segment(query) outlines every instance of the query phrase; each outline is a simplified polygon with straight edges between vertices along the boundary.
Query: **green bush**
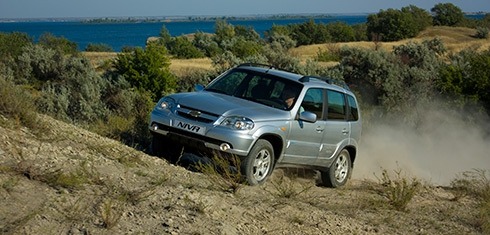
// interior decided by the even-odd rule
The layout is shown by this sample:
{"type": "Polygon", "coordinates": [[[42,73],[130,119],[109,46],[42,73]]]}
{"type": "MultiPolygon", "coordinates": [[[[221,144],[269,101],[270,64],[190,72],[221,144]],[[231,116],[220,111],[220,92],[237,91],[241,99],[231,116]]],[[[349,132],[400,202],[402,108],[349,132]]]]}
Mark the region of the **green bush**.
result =
{"type": "Polygon", "coordinates": [[[332,36],[330,37],[332,42],[346,42],[355,41],[355,34],[354,30],[351,26],[346,23],[342,22],[336,22],[332,23],[326,24],[326,28],[329,33],[332,36]]]}
{"type": "Polygon", "coordinates": [[[205,56],[209,57],[213,57],[218,55],[222,53],[223,51],[218,44],[214,39],[212,35],[201,32],[197,32],[194,37],[194,38],[192,42],[195,47],[202,51],[204,51],[205,56]]]}
{"type": "Polygon", "coordinates": [[[390,174],[387,170],[383,169],[381,177],[378,180],[380,185],[373,188],[380,195],[384,197],[391,206],[395,209],[399,211],[406,211],[408,205],[420,189],[422,185],[418,179],[414,178],[409,178],[403,175],[400,169],[394,171],[394,174],[390,174]]]}
{"type": "Polygon", "coordinates": [[[25,126],[29,128],[33,128],[41,126],[37,120],[36,107],[33,99],[30,94],[20,87],[16,85],[9,79],[7,73],[7,68],[0,63],[0,114],[10,119],[14,120],[20,125],[25,126]]]}
{"type": "Polygon", "coordinates": [[[106,109],[101,100],[101,93],[106,84],[90,65],[89,61],[83,58],[74,56],[65,56],[59,51],[48,49],[38,45],[34,45],[26,47],[22,55],[19,57],[18,70],[23,72],[23,81],[31,86],[35,89],[41,91],[36,99],[36,103],[40,111],[60,119],[77,123],[89,123],[98,119],[106,114],[106,109]]]}
{"type": "Polygon", "coordinates": [[[443,66],[440,70],[440,78],[437,82],[437,86],[439,90],[443,95],[460,99],[460,103],[463,107],[467,104],[478,102],[485,108],[486,112],[490,112],[490,93],[488,92],[490,89],[490,50],[479,52],[472,50],[465,50],[451,57],[451,63],[443,66]]]}
{"type": "Polygon", "coordinates": [[[155,43],[149,43],[145,49],[137,48],[131,53],[126,53],[118,54],[117,58],[114,63],[116,73],[124,77],[133,88],[151,92],[152,99],[156,101],[166,94],[174,92],[176,88],[176,77],[169,71],[170,61],[165,46],[155,43]]]}
{"type": "Polygon", "coordinates": [[[417,113],[412,110],[419,102],[428,101],[437,94],[433,85],[438,78],[438,74],[442,61],[436,52],[432,50],[429,43],[408,43],[408,44],[395,47],[393,52],[377,51],[355,48],[341,48],[340,52],[342,60],[339,65],[332,69],[334,74],[341,75],[345,80],[358,94],[365,104],[381,106],[386,110],[389,115],[395,116],[402,113],[407,120],[412,120],[417,117],[417,113]]]}
{"type": "Polygon", "coordinates": [[[422,27],[411,11],[407,10],[403,11],[394,9],[390,9],[386,10],[382,10],[378,13],[369,15],[367,19],[367,32],[373,41],[374,40],[373,35],[381,36],[381,41],[395,41],[416,36],[419,31],[422,30],[422,27]]]}
{"type": "Polygon", "coordinates": [[[204,54],[198,48],[193,45],[191,41],[186,37],[184,36],[180,36],[182,37],[176,37],[171,39],[166,45],[169,50],[170,54],[174,55],[176,58],[183,59],[200,58],[204,57],[204,54]]]}
{"type": "Polygon", "coordinates": [[[454,26],[460,23],[464,20],[464,14],[462,10],[458,7],[451,3],[437,3],[432,9],[431,7],[431,12],[434,14],[433,19],[433,25],[450,26],[454,26]]]}
{"type": "Polygon", "coordinates": [[[73,55],[78,53],[78,47],[76,43],[69,40],[63,37],[57,37],[50,33],[43,33],[39,38],[39,44],[51,49],[61,52],[63,54],[69,54],[73,55]]]}
{"type": "Polygon", "coordinates": [[[489,38],[489,35],[490,29],[486,27],[477,27],[477,32],[475,36],[476,38],[485,39],[489,38]]]}
{"type": "Polygon", "coordinates": [[[327,28],[324,24],[317,24],[312,20],[299,24],[289,25],[291,33],[290,36],[297,42],[297,46],[306,45],[319,44],[327,42],[331,40],[331,36],[327,28]]]}
{"type": "Polygon", "coordinates": [[[90,52],[112,52],[114,51],[112,47],[109,45],[103,43],[99,43],[95,44],[90,43],[86,46],[85,51],[90,52]]]}
{"type": "Polygon", "coordinates": [[[325,62],[336,61],[340,61],[341,57],[340,56],[340,48],[337,47],[332,44],[324,50],[325,49],[319,49],[318,53],[317,51],[316,60],[318,61],[325,62]]]}
{"type": "Polygon", "coordinates": [[[0,61],[4,61],[8,58],[12,58],[14,59],[18,57],[18,56],[22,54],[22,49],[26,46],[33,43],[33,40],[27,34],[18,32],[13,32],[15,33],[0,33],[0,61]]]}

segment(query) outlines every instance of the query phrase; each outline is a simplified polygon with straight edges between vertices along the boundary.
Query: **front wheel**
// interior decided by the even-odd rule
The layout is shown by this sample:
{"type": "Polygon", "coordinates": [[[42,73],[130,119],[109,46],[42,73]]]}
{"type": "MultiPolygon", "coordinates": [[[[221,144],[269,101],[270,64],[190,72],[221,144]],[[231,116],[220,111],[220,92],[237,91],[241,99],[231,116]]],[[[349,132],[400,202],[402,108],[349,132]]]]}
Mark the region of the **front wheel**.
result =
{"type": "Polygon", "coordinates": [[[347,181],[350,177],[352,168],[350,156],[349,152],[344,148],[340,153],[335,159],[333,164],[325,171],[321,171],[321,178],[324,185],[328,187],[336,188],[345,185],[347,181]]]}
{"type": "Polygon", "coordinates": [[[272,146],[267,140],[260,139],[256,143],[245,159],[241,162],[241,173],[245,176],[246,180],[249,185],[256,185],[264,183],[265,181],[271,173],[273,168],[274,158],[274,151],[272,146]]]}

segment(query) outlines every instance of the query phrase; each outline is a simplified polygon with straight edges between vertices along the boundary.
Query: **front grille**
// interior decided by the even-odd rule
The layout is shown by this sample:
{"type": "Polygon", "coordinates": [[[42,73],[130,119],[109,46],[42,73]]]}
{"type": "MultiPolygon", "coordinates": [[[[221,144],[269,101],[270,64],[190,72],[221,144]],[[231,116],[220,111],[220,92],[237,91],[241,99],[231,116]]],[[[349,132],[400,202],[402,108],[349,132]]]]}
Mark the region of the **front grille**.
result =
{"type": "Polygon", "coordinates": [[[218,119],[219,115],[202,110],[196,109],[190,107],[184,106],[180,106],[180,107],[177,111],[177,115],[187,119],[204,123],[212,123],[218,119]],[[200,115],[199,116],[195,116],[191,115],[192,112],[196,113],[200,113],[200,115]]]}
{"type": "Polygon", "coordinates": [[[206,123],[211,123],[214,121],[206,118],[200,117],[195,117],[187,113],[181,111],[177,111],[177,114],[180,116],[190,120],[206,123]]]}

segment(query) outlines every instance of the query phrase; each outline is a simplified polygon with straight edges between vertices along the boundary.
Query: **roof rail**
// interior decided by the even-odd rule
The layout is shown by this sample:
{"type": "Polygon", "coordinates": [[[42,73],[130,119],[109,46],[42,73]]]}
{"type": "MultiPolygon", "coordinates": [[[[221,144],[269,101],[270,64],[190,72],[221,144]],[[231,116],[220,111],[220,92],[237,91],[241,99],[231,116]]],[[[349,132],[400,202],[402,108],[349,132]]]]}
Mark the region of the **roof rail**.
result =
{"type": "Polygon", "coordinates": [[[318,79],[324,81],[329,84],[338,86],[343,88],[347,90],[350,90],[349,86],[343,81],[341,80],[329,78],[316,76],[304,76],[298,80],[301,82],[309,82],[311,78],[318,79]]]}
{"type": "Polygon", "coordinates": [[[271,69],[275,69],[275,67],[271,65],[256,63],[243,63],[239,65],[236,67],[246,66],[250,66],[263,67],[271,69]]]}

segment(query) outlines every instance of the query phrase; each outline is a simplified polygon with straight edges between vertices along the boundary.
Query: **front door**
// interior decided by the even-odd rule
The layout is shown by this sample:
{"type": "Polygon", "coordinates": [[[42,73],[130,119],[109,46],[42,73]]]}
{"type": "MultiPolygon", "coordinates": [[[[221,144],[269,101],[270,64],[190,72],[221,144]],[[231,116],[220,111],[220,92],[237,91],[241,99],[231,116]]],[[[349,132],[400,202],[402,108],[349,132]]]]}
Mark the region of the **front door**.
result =
{"type": "Polygon", "coordinates": [[[308,111],[317,114],[317,121],[314,123],[310,123],[299,120],[297,120],[292,123],[288,143],[287,142],[283,160],[284,163],[289,163],[311,165],[315,163],[322,147],[322,139],[325,131],[326,121],[322,120],[324,101],[324,90],[319,88],[311,88],[306,92],[302,102],[301,103],[301,107],[299,112],[308,111]]]}

